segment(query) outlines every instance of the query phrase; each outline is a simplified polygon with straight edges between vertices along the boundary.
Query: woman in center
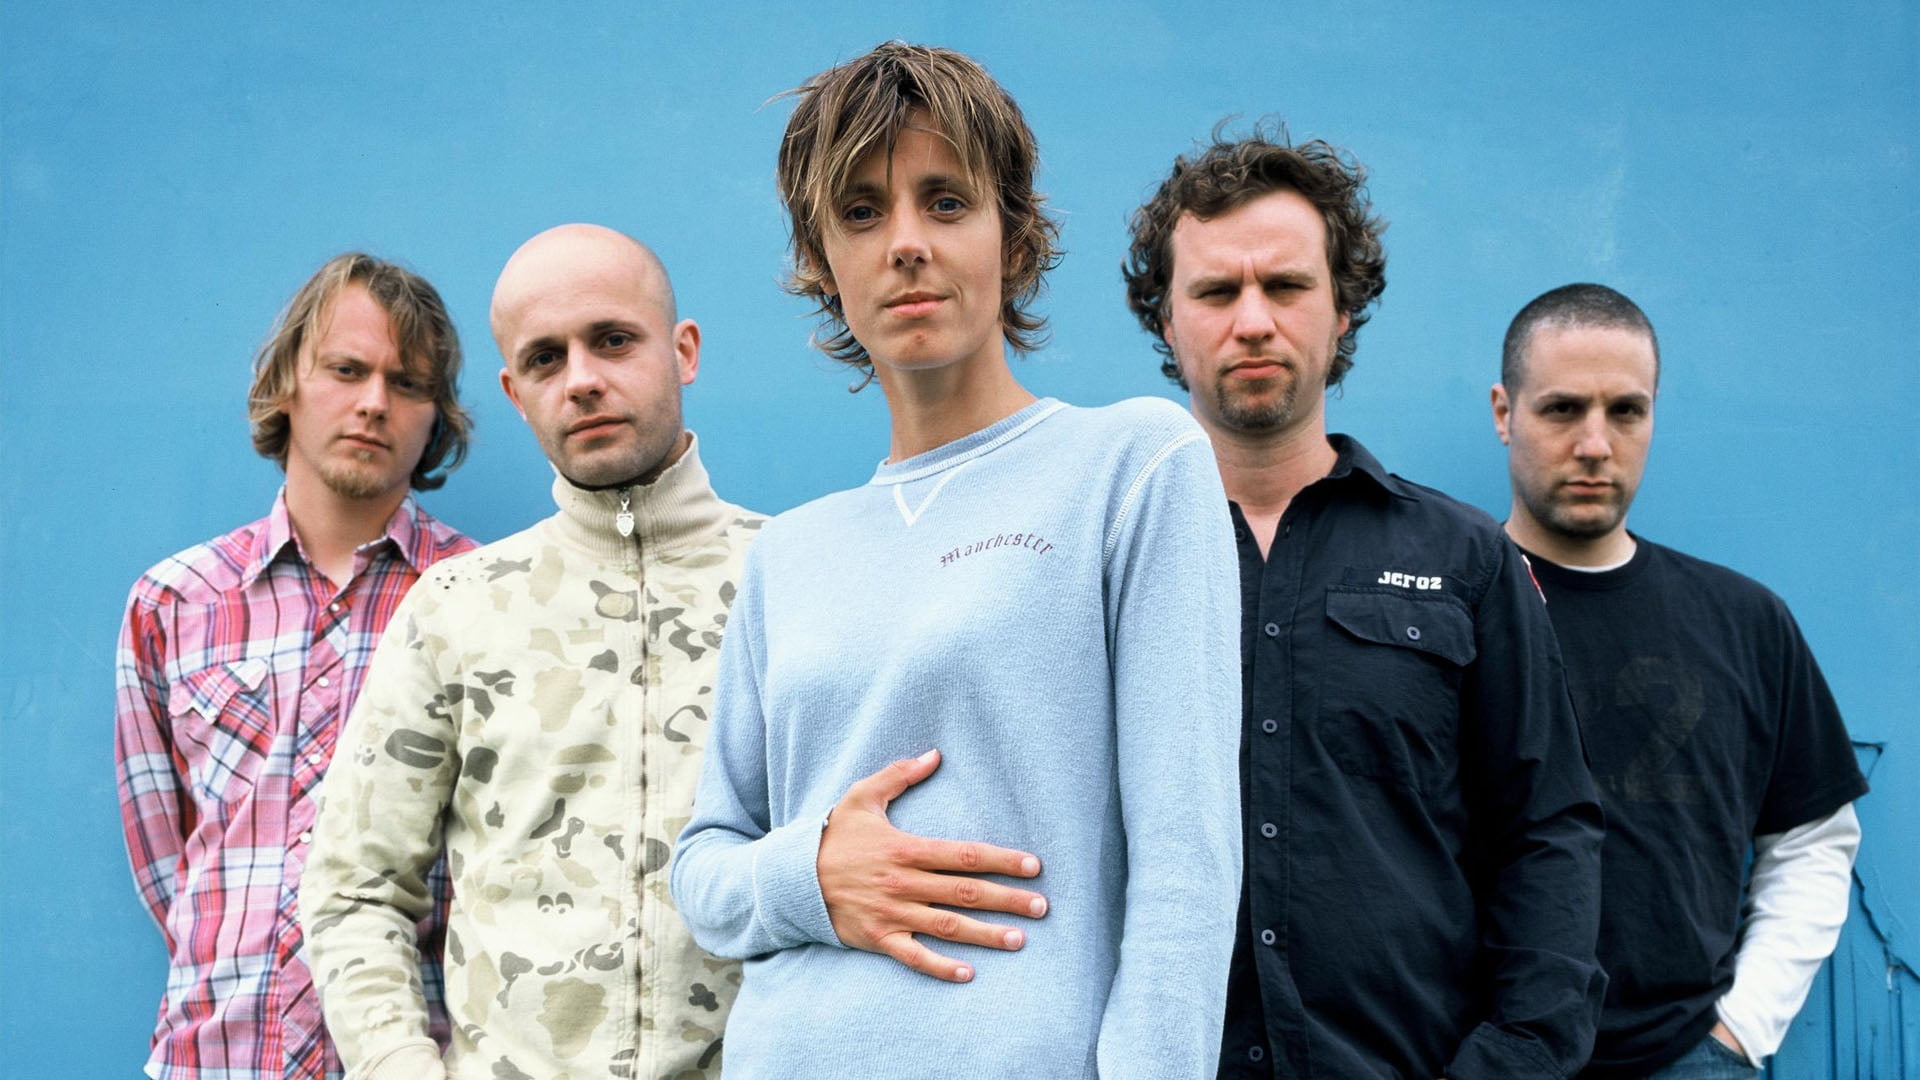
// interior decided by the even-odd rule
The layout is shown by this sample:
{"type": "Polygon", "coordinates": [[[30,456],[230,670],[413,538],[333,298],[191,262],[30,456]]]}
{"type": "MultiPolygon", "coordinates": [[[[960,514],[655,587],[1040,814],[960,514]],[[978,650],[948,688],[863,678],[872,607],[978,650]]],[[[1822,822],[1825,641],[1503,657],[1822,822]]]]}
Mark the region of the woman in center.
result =
{"type": "Polygon", "coordinates": [[[771,521],[753,546],[729,620],[701,785],[671,869],[673,898],[704,948],[748,961],[724,1040],[726,1075],[745,1078],[1213,1077],[1240,884],[1238,580],[1227,507],[1207,438],[1182,409],[1156,398],[1085,410],[1032,395],[1013,377],[1006,354],[1035,347],[1045,323],[1029,310],[1056,255],[1056,229],[1033,186],[1038,151],[1017,105],[983,69],[959,53],[894,42],[803,83],[779,156],[778,179],[792,229],[792,289],[821,304],[820,347],[878,381],[891,417],[890,451],[867,485],[810,502],[771,521]]]}

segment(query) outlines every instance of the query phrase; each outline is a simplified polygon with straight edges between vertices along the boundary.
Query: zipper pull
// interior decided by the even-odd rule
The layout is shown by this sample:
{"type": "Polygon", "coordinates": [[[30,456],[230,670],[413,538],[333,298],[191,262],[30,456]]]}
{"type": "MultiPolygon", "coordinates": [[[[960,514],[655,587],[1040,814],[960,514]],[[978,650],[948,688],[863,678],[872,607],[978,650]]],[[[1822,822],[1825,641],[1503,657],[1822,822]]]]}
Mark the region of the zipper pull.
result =
{"type": "Polygon", "coordinates": [[[616,528],[623,537],[631,537],[634,531],[635,519],[630,508],[630,493],[624,490],[621,495],[620,509],[616,515],[615,522],[616,528]]]}

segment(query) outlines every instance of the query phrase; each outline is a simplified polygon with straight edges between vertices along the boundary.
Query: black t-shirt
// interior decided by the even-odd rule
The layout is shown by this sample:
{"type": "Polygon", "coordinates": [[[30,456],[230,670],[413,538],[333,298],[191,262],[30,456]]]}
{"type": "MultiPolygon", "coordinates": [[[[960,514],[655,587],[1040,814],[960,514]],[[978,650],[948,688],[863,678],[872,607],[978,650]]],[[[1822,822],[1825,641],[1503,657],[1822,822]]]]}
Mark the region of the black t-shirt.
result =
{"type": "Polygon", "coordinates": [[[1763,586],[1729,570],[1638,538],[1637,552],[1624,567],[1596,573],[1571,570],[1531,556],[1558,638],[1606,818],[1599,956],[1611,979],[1591,1065],[1581,1076],[1594,1080],[1639,1076],[1668,1064],[1704,1038],[1715,1022],[1714,1004],[1731,985],[1751,838],[1785,831],[1828,815],[1867,791],[1841,717],[1817,665],[1785,604],[1763,586]]]}

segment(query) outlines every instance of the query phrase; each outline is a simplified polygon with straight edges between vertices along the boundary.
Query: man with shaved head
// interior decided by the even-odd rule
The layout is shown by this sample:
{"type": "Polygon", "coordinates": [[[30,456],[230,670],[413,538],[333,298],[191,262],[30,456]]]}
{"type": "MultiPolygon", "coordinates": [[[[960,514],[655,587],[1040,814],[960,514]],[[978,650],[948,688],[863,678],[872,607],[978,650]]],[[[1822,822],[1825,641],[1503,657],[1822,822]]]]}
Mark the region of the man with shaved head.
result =
{"type": "Polygon", "coordinates": [[[304,882],[302,914],[328,1026],[354,1080],[719,1077],[721,1032],[740,977],[738,965],[700,952],[670,902],[666,874],[671,842],[688,820],[706,734],[720,638],[748,543],[764,520],[716,497],[681,416],[680,391],[698,372],[700,331],[677,316],[667,273],[653,254],[631,238],[596,225],[565,225],[534,236],[510,258],[494,290],[490,323],[505,364],[500,383],[554,465],[556,514],[513,536],[436,567],[397,612],[341,740],[304,882]],[[444,963],[453,1042],[442,1057],[428,1035],[413,925],[430,901],[425,877],[443,850],[454,882],[444,963]]]}

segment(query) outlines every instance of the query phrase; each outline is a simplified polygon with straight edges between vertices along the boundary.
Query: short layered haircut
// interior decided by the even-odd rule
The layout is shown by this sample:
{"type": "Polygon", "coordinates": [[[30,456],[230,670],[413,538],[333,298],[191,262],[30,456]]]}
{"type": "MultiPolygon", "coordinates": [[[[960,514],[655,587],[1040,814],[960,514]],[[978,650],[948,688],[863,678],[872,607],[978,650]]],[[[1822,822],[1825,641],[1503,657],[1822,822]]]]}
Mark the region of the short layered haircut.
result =
{"type": "Polygon", "coordinates": [[[870,154],[891,155],[903,130],[923,125],[948,141],[973,184],[996,194],[1003,235],[1001,322],[1006,341],[1018,352],[1032,352],[1046,340],[1046,320],[1032,311],[1047,272],[1059,262],[1058,226],[1044,210],[1045,198],[1033,187],[1039,156],[1033,134],[1013,98],[976,62],[952,50],[889,41],[859,57],[810,78],[788,94],[798,99],[779,150],[776,181],[789,218],[792,267],[784,287],[817,303],[822,322],[814,344],[835,359],[870,373],[872,360],[847,326],[839,299],[825,291],[831,279],[823,242],[826,230],[839,227],[835,208],[851,184],[853,175],[870,154]]]}
{"type": "Polygon", "coordinates": [[[1325,225],[1327,258],[1336,310],[1350,320],[1329,364],[1327,387],[1338,385],[1351,368],[1359,330],[1371,317],[1371,308],[1385,288],[1384,222],[1373,214],[1366,186],[1366,171],[1348,153],[1318,139],[1293,146],[1284,125],[1259,126],[1248,137],[1228,141],[1217,126],[1211,144],[1195,157],[1180,156],[1153,196],[1131,217],[1131,247],[1122,268],[1129,306],[1162,355],[1161,373],[1186,388],[1164,331],[1170,314],[1174,231],[1183,214],[1206,221],[1231,212],[1266,194],[1293,190],[1314,206],[1325,225]]]}
{"type": "Polygon", "coordinates": [[[467,455],[472,421],[457,399],[457,384],[462,355],[457,333],[439,293],[426,280],[397,264],[357,251],[330,258],[293,296],[254,360],[254,376],[249,395],[249,418],[255,451],[286,468],[291,425],[286,410],[296,393],[303,348],[320,336],[335,300],[350,286],[363,286],[386,313],[407,374],[428,387],[437,413],[432,433],[409,482],[417,490],[437,490],[467,455]]]}
{"type": "Polygon", "coordinates": [[[1572,283],[1549,290],[1528,303],[1516,314],[1505,335],[1502,353],[1501,382],[1510,392],[1518,389],[1524,378],[1526,350],[1534,333],[1541,329],[1564,329],[1576,327],[1615,329],[1644,334],[1651,345],[1654,361],[1654,382],[1657,387],[1660,367],[1660,350],[1657,336],[1648,317],[1634,301],[1611,287],[1593,283],[1572,283]]]}

